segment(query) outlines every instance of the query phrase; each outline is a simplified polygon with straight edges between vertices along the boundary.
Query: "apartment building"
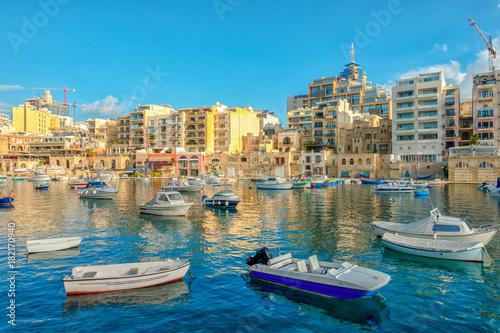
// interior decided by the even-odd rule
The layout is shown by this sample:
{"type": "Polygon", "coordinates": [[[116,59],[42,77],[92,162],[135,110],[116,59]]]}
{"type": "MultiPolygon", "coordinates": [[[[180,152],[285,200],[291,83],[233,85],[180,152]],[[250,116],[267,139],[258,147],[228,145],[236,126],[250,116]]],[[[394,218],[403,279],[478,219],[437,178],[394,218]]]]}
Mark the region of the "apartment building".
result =
{"type": "Polygon", "coordinates": [[[154,105],[150,104],[146,105],[141,105],[138,103],[136,107],[130,113],[130,134],[129,147],[135,150],[151,148],[154,147],[155,139],[156,139],[154,133],[148,133],[148,118],[160,115],[167,115],[173,112],[175,112],[170,105],[154,105]]]}
{"type": "Polygon", "coordinates": [[[189,108],[179,109],[178,111],[183,114],[184,124],[183,122],[184,138],[184,147],[187,152],[191,153],[214,152],[214,128],[215,108],[203,106],[199,108],[189,108]]]}
{"type": "Polygon", "coordinates": [[[442,72],[434,73],[420,74],[419,76],[396,81],[396,85],[392,87],[393,105],[392,148],[397,160],[401,162],[441,162],[444,145],[443,131],[444,107],[448,107],[446,98],[450,98],[449,104],[453,98],[453,106],[460,102],[454,97],[444,97],[443,90],[445,82],[442,72]]]}
{"type": "Polygon", "coordinates": [[[442,92],[443,96],[442,101],[443,105],[442,106],[443,111],[442,118],[443,116],[444,139],[444,149],[446,153],[451,148],[459,146],[460,137],[459,133],[460,123],[460,110],[461,106],[460,99],[460,91],[458,86],[454,85],[449,85],[451,86],[444,87],[442,92]]]}
{"type": "Polygon", "coordinates": [[[39,110],[34,106],[27,102],[23,103],[23,104],[13,108],[13,125],[16,132],[46,133],[50,133],[51,119],[52,115],[47,109],[39,110]]]}
{"type": "Polygon", "coordinates": [[[341,129],[341,135],[344,149],[343,151],[347,154],[367,154],[371,153],[376,154],[390,154],[392,150],[392,145],[391,141],[392,135],[392,120],[374,115],[370,115],[354,120],[351,128],[341,129]]]}
{"type": "Polygon", "coordinates": [[[308,107],[309,105],[309,96],[307,95],[298,95],[296,96],[291,96],[287,98],[287,112],[292,111],[290,110],[295,110],[308,107]]]}
{"type": "Polygon", "coordinates": [[[119,115],[117,118],[117,140],[118,144],[125,145],[129,146],[128,145],[130,141],[130,116],[129,114],[127,115],[119,115]]]}
{"type": "Polygon", "coordinates": [[[474,135],[473,128],[472,102],[472,98],[468,98],[462,100],[460,108],[459,123],[459,146],[464,146],[471,145],[471,139],[474,135]]]}
{"type": "Polygon", "coordinates": [[[148,133],[150,145],[154,153],[164,153],[168,150],[173,153],[184,149],[184,113],[175,111],[167,115],[159,115],[150,117],[148,127],[148,133]]]}
{"type": "Polygon", "coordinates": [[[473,74],[472,102],[473,120],[473,126],[474,134],[477,134],[478,138],[478,143],[481,145],[498,146],[500,143],[500,138],[499,134],[500,124],[497,118],[500,116],[499,109],[499,103],[500,101],[498,97],[500,88],[500,71],[493,72],[473,74]]]}

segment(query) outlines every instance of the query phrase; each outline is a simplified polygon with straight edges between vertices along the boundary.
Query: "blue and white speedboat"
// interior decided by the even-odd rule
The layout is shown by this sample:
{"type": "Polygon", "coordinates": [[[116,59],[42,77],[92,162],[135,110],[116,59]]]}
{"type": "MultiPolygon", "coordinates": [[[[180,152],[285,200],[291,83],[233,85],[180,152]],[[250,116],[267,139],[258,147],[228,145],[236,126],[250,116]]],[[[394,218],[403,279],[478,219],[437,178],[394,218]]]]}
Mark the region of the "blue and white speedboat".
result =
{"type": "Polygon", "coordinates": [[[290,253],[274,258],[267,248],[264,247],[257,251],[256,255],[247,258],[247,263],[250,267],[250,274],[252,278],[258,279],[292,288],[325,296],[346,299],[353,299],[372,296],[377,293],[380,289],[389,283],[391,277],[385,273],[351,264],[347,262],[341,263],[319,262],[316,255],[310,257],[306,260],[294,259],[290,253]]]}
{"type": "Polygon", "coordinates": [[[224,190],[217,193],[211,198],[204,196],[203,201],[203,205],[218,208],[236,208],[237,204],[242,201],[242,198],[238,196],[230,190],[224,190]]]}
{"type": "Polygon", "coordinates": [[[111,199],[118,193],[118,189],[108,186],[105,182],[97,181],[89,181],[87,186],[81,189],[78,193],[81,198],[94,199],[111,199]]]}

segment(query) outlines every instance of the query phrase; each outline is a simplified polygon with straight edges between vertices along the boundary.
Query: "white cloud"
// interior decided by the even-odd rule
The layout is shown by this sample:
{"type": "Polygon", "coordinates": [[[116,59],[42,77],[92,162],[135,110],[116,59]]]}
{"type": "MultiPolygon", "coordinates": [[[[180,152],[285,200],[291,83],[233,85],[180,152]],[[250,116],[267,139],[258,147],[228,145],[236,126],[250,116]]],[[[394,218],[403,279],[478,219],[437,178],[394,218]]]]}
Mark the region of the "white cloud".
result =
{"type": "Polygon", "coordinates": [[[0,101],[0,109],[6,109],[13,108],[14,106],[14,105],[0,101]]]}
{"type": "Polygon", "coordinates": [[[130,104],[124,101],[119,102],[118,98],[110,95],[100,101],[96,101],[90,104],[84,104],[85,107],[82,107],[82,113],[88,114],[92,114],[96,116],[105,117],[115,117],[118,115],[128,113],[130,106],[130,104]]]}
{"type": "Polygon", "coordinates": [[[447,52],[448,49],[447,44],[439,45],[441,44],[434,44],[434,49],[430,52],[433,53],[439,51],[447,52]]]}
{"type": "MultiPolygon", "coordinates": [[[[460,90],[461,98],[470,98],[472,94],[472,74],[489,72],[488,63],[488,52],[485,47],[484,49],[476,54],[476,60],[470,64],[466,65],[465,72],[462,72],[462,66],[458,61],[452,60],[446,64],[440,64],[423,67],[408,72],[401,75],[400,79],[418,76],[419,74],[443,71],[447,85],[452,84],[460,86],[460,90]]],[[[495,38],[492,42],[493,46],[498,50],[500,49],[500,42],[499,38],[495,38]]],[[[495,69],[500,69],[500,59],[494,59],[495,69]]]]}
{"type": "Polygon", "coordinates": [[[18,85],[0,85],[0,92],[12,91],[17,90],[22,90],[23,88],[22,86],[18,85]]]}

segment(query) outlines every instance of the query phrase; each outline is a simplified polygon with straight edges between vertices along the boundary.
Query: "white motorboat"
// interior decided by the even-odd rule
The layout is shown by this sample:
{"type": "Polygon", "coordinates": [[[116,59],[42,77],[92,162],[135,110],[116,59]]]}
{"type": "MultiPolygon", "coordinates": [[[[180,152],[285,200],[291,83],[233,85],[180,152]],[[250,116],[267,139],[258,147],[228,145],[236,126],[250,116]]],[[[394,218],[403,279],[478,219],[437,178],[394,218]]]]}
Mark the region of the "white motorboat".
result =
{"type": "Polygon", "coordinates": [[[82,240],[82,237],[64,237],[62,238],[57,238],[37,240],[28,241],[26,242],[27,252],[30,253],[34,253],[54,251],[62,250],[67,249],[74,247],[78,247],[82,240]]]}
{"type": "Polygon", "coordinates": [[[87,186],[89,181],[84,179],[72,179],[68,181],[68,183],[69,187],[73,189],[81,189],[87,186]]]}
{"type": "Polygon", "coordinates": [[[373,190],[377,193],[410,193],[414,192],[415,189],[412,182],[410,184],[403,182],[393,182],[384,184],[377,185],[373,190]]]}
{"type": "Polygon", "coordinates": [[[383,237],[385,233],[396,233],[403,236],[425,238],[431,238],[443,240],[451,240],[463,242],[481,242],[486,245],[488,244],[497,232],[500,224],[494,225],[481,226],[478,228],[473,228],[468,220],[444,215],[443,216],[437,208],[431,211],[429,217],[412,223],[397,223],[382,221],[372,222],[371,225],[378,236],[383,237]]]}
{"type": "Polygon", "coordinates": [[[205,185],[206,183],[206,181],[205,180],[201,178],[191,177],[186,177],[186,179],[189,185],[197,185],[201,184],[205,185]]]}
{"type": "Polygon", "coordinates": [[[308,260],[294,259],[290,253],[273,258],[267,248],[263,248],[258,250],[255,256],[247,258],[247,263],[250,267],[250,276],[254,278],[304,291],[331,297],[346,299],[352,299],[372,296],[389,283],[391,277],[385,273],[351,264],[347,262],[342,263],[324,262],[318,260],[316,255],[309,257],[308,260]]]}
{"type": "Polygon", "coordinates": [[[283,178],[277,177],[269,177],[263,182],[257,182],[255,185],[257,189],[264,190],[288,190],[292,188],[293,184],[294,183],[288,182],[286,182],[283,178]]]}
{"type": "Polygon", "coordinates": [[[156,215],[169,216],[185,216],[190,207],[194,204],[192,203],[185,203],[180,193],[171,191],[172,192],[158,192],[153,199],[146,203],[138,205],[140,213],[156,215]]]}
{"type": "Polygon", "coordinates": [[[192,192],[200,191],[205,187],[205,183],[193,184],[189,184],[188,180],[184,178],[182,178],[178,180],[175,180],[171,183],[165,186],[160,187],[164,191],[178,191],[183,192],[181,191],[192,192]]]}
{"type": "Polygon", "coordinates": [[[203,199],[203,205],[218,208],[236,208],[237,204],[242,201],[242,198],[238,196],[230,190],[225,190],[217,192],[211,199],[203,195],[202,201],[203,199]]]}
{"type": "Polygon", "coordinates": [[[166,283],[182,279],[188,270],[190,265],[189,262],[178,260],[170,260],[151,262],[143,262],[107,265],[89,266],[73,267],[71,276],[65,275],[63,279],[64,287],[68,295],[97,293],[115,291],[143,288],[166,283]]]}
{"type": "Polygon", "coordinates": [[[206,176],[205,179],[205,183],[211,185],[216,185],[221,183],[221,178],[217,176],[212,175],[210,176],[206,176]]]}
{"type": "Polygon", "coordinates": [[[118,193],[118,189],[108,186],[105,182],[101,181],[92,181],[87,184],[87,186],[81,189],[78,193],[81,198],[100,199],[111,199],[118,193]]]}
{"type": "Polygon", "coordinates": [[[29,178],[28,177],[28,181],[35,182],[49,182],[50,180],[50,178],[46,172],[41,169],[37,169],[36,171],[35,169],[33,176],[29,178]]]}
{"type": "Polygon", "coordinates": [[[108,183],[114,179],[115,179],[115,175],[111,173],[111,171],[107,169],[98,169],[97,172],[96,176],[94,179],[94,181],[99,181],[108,183]]]}
{"type": "Polygon", "coordinates": [[[311,181],[305,181],[297,180],[292,182],[292,188],[295,189],[311,189],[312,185],[311,181]]]}
{"type": "Polygon", "coordinates": [[[396,234],[385,233],[382,239],[384,246],[389,249],[408,254],[431,258],[442,259],[477,262],[492,262],[482,242],[462,242],[449,240],[435,239],[428,239],[403,236],[396,234]]]}

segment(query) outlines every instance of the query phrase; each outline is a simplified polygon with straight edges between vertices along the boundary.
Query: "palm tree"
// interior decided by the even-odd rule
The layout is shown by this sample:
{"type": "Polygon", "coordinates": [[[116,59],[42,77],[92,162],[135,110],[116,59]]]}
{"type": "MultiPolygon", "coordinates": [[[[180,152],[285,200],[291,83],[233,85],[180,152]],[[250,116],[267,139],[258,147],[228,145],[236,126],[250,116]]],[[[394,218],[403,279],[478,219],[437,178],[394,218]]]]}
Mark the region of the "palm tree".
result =
{"type": "Polygon", "coordinates": [[[478,145],[478,134],[475,134],[471,139],[471,145],[478,145]]]}

